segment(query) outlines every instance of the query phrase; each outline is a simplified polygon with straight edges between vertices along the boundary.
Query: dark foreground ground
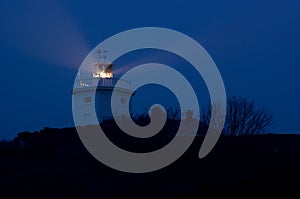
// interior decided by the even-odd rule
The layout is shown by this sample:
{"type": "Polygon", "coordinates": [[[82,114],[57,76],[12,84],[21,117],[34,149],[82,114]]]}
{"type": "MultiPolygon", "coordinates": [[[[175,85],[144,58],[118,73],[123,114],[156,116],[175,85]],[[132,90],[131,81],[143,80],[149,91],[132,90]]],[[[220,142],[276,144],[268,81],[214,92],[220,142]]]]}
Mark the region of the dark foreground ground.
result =
{"type": "Polygon", "coordinates": [[[284,198],[300,198],[300,135],[262,135],[238,137],[223,136],[209,155],[203,159],[198,159],[197,155],[202,141],[202,137],[197,137],[190,148],[181,158],[171,165],[161,170],[155,172],[142,174],[128,174],[111,169],[98,162],[86,151],[73,128],[61,129],[46,129],[36,133],[22,133],[12,142],[1,142],[0,147],[0,198],[95,198],[222,198],[226,197],[235,198],[269,198],[273,196],[284,198]]]}

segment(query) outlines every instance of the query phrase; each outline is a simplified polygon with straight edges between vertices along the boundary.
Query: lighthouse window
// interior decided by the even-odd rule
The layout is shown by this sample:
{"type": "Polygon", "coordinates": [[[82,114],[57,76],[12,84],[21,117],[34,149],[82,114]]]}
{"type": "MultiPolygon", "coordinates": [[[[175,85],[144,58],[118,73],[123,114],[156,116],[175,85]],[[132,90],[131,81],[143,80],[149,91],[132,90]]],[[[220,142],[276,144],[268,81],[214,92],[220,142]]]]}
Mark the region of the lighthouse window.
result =
{"type": "Polygon", "coordinates": [[[125,98],[121,98],[121,104],[126,104],[126,99],[125,98]]]}
{"type": "Polygon", "coordinates": [[[85,97],[84,100],[86,103],[91,103],[92,101],[91,97],[85,97]]]}
{"type": "Polygon", "coordinates": [[[90,118],[91,114],[92,113],[84,113],[83,115],[83,119],[86,120],[88,120],[90,118]]]}

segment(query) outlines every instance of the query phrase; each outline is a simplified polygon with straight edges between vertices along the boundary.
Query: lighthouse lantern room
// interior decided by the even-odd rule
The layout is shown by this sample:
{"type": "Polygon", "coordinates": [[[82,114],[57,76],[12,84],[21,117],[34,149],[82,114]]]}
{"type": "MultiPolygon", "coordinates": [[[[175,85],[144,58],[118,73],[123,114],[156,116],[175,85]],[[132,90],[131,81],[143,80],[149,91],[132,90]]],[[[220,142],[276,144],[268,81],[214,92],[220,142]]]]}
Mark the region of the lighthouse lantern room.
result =
{"type": "Polygon", "coordinates": [[[106,62],[107,55],[106,57],[107,50],[102,50],[98,49],[98,60],[95,64],[94,62],[94,67],[93,78],[113,78],[113,69],[112,71],[113,66],[112,63],[106,62]],[[103,62],[100,60],[103,59],[103,62]]]}

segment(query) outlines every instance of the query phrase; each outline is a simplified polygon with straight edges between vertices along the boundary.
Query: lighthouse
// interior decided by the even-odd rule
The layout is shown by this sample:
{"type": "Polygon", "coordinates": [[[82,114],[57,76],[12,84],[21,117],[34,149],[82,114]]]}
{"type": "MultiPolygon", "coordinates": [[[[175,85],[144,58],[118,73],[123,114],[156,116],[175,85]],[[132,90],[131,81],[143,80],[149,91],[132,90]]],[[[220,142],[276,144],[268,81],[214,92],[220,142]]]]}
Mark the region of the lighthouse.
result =
{"type": "Polygon", "coordinates": [[[94,64],[90,66],[92,68],[91,73],[88,78],[81,78],[79,73],[74,84],[72,92],[73,105],[80,106],[80,108],[73,109],[76,113],[77,121],[77,125],[81,126],[90,125],[96,125],[100,123],[104,120],[112,119],[113,115],[112,114],[111,104],[113,103],[117,110],[113,110],[115,111],[117,117],[121,117],[127,114],[126,109],[129,105],[130,101],[130,97],[135,93],[131,89],[131,83],[128,81],[114,77],[113,70],[113,63],[106,61],[107,56],[106,55],[107,51],[98,49],[98,60],[94,64]],[[115,96],[112,102],[112,95],[113,91],[115,96]],[[97,117],[92,116],[95,112],[97,117]]]}

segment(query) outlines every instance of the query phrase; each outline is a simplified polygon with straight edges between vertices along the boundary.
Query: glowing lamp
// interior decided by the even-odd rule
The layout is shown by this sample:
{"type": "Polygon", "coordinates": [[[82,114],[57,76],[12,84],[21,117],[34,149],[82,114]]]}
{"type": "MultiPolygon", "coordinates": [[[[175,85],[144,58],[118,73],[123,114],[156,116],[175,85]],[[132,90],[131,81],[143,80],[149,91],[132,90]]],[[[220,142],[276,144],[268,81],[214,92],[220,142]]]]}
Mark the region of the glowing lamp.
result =
{"type": "Polygon", "coordinates": [[[94,65],[93,79],[94,78],[113,78],[113,74],[112,67],[113,67],[112,63],[102,62],[96,62],[94,65]]]}

